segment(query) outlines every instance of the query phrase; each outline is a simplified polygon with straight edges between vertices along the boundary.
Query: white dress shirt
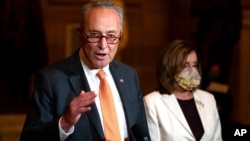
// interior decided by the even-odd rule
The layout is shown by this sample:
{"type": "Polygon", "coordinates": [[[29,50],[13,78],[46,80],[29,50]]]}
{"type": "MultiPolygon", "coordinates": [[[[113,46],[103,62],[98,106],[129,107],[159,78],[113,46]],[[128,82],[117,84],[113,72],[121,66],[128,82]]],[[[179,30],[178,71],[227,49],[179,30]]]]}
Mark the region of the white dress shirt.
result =
{"type": "MultiPolygon", "coordinates": [[[[121,140],[123,140],[128,137],[127,127],[126,122],[126,120],[123,107],[122,104],[119,94],[112,76],[109,70],[109,65],[104,68],[103,69],[105,73],[106,80],[107,80],[110,86],[114,100],[115,107],[118,120],[121,138],[121,140]]],[[[81,63],[86,77],[90,87],[91,91],[94,91],[97,95],[95,102],[101,120],[102,126],[103,128],[103,120],[100,102],[99,95],[99,87],[100,81],[98,77],[96,75],[99,70],[100,69],[89,69],[81,59],[81,63]]],[[[60,139],[61,141],[65,140],[68,136],[74,132],[74,126],[66,133],[61,127],[60,122],[61,118],[59,121],[60,139]]],[[[81,49],[80,52],[81,54],[81,49]]]]}
{"type": "MultiPolygon", "coordinates": [[[[122,139],[120,140],[123,140],[128,137],[126,121],[124,112],[121,100],[119,94],[112,76],[109,70],[109,65],[102,69],[104,70],[106,79],[108,82],[110,86],[114,100],[115,107],[119,125],[120,133],[122,139]]],[[[100,81],[98,77],[95,75],[98,73],[99,69],[90,70],[81,60],[83,68],[89,84],[91,91],[94,91],[97,95],[95,102],[96,105],[101,119],[102,124],[103,126],[103,121],[101,108],[99,96],[99,87],[100,81]]]]}

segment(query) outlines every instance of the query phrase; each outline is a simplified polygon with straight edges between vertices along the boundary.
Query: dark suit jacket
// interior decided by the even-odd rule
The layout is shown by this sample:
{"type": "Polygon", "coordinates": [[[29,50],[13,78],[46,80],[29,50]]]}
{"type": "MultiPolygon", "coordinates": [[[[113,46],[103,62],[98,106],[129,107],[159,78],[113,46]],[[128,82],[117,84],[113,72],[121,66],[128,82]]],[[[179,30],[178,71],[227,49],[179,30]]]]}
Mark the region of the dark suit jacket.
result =
{"type": "MultiPolygon", "coordinates": [[[[59,130],[58,125],[59,119],[65,112],[72,98],[78,96],[81,90],[89,91],[90,88],[80,62],[78,51],[76,51],[72,56],[56,64],[44,68],[37,74],[30,110],[27,115],[21,135],[21,141],[40,141],[55,141],[59,140],[59,130]]],[[[138,76],[134,69],[118,61],[114,61],[110,63],[110,70],[113,77],[121,98],[124,109],[128,130],[129,137],[130,141],[135,141],[135,137],[132,132],[131,128],[136,124],[140,123],[145,125],[144,132],[148,133],[147,125],[141,90],[139,83],[138,76]],[[123,81],[119,80],[123,79],[123,81]]],[[[90,106],[92,107],[91,111],[81,115],[80,119],[75,126],[75,129],[73,134],[69,136],[67,140],[74,141],[103,141],[105,140],[99,115],[95,103],[90,106]]]]}

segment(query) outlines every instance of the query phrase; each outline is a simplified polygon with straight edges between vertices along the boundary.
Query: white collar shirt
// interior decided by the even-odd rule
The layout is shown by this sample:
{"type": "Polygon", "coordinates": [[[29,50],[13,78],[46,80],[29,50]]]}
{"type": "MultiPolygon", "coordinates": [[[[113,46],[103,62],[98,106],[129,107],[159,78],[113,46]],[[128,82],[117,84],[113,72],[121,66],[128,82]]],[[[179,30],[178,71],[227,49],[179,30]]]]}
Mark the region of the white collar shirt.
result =
{"type": "MultiPolygon", "coordinates": [[[[104,68],[103,69],[105,73],[106,80],[107,80],[110,86],[114,100],[115,107],[118,120],[121,138],[121,140],[123,140],[128,137],[128,134],[126,122],[124,111],[120,96],[116,86],[113,78],[111,74],[109,69],[109,65],[104,68]]],[[[92,70],[87,67],[81,59],[81,63],[86,77],[90,87],[91,91],[94,91],[97,95],[95,102],[95,103],[97,107],[102,124],[103,125],[102,111],[101,108],[99,96],[99,87],[100,81],[98,77],[96,75],[99,70],[100,69],[92,69],[92,70]]]]}

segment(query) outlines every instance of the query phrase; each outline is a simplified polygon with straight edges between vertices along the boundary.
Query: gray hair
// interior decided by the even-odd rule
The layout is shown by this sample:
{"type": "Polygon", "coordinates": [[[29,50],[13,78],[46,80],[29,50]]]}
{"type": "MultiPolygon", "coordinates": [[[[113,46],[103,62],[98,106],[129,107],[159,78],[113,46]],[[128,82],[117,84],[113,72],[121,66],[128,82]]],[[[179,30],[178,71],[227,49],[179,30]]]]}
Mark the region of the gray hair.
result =
{"type": "Polygon", "coordinates": [[[88,11],[92,8],[102,8],[111,9],[115,10],[118,14],[120,19],[121,32],[123,30],[124,18],[124,12],[122,8],[116,5],[109,0],[91,0],[90,2],[84,5],[83,5],[81,13],[80,24],[80,26],[82,29],[84,25],[83,25],[85,17],[88,11]]]}

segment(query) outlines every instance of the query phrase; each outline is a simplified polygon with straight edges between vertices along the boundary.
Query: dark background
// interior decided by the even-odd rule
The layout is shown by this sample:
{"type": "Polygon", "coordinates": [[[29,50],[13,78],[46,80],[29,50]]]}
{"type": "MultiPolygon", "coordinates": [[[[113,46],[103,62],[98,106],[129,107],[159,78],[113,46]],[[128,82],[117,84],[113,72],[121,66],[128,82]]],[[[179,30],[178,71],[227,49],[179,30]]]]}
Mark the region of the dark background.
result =
{"type": "MultiPolygon", "coordinates": [[[[154,90],[156,86],[156,81],[155,70],[158,56],[162,48],[168,44],[171,40],[178,38],[187,40],[198,49],[203,68],[203,79],[202,88],[205,89],[210,82],[214,81],[225,84],[229,86],[229,90],[226,94],[212,92],[215,96],[218,104],[224,132],[228,133],[228,130],[236,125],[250,125],[250,89],[249,74],[247,73],[250,69],[249,63],[250,59],[250,44],[249,40],[250,32],[250,1],[246,0],[161,0],[114,0],[124,6],[126,14],[126,32],[123,37],[123,42],[117,56],[118,59],[136,68],[139,74],[144,95],[154,90]],[[210,68],[215,65],[220,66],[220,72],[211,72],[210,68]]],[[[77,25],[79,20],[81,6],[86,2],[83,0],[1,0],[0,3],[0,71],[0,114],[23,114],[27,111],[32,89],[34,75],[38,69],[45,65],[51,64],[68,56],[72,51],[72,35],[68,32],[68,28],[77,25]]]]}

